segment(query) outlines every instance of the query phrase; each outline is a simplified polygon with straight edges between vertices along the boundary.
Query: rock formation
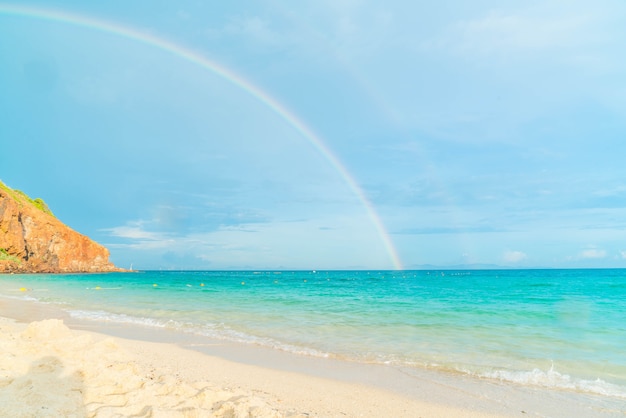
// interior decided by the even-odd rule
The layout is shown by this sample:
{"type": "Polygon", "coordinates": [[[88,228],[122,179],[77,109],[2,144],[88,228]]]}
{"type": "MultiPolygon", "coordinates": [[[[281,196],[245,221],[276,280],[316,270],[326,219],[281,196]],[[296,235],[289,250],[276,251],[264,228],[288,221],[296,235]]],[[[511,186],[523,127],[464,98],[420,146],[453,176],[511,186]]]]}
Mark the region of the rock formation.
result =
{"type": "Polygon", "coordinates": [[[41,199],[33,200],[20,191],[11,189],[0,182],[0,273],[75,273],[123,271],[109,262],[109,252],[105,247],[71,229],[56,218],[41,199]]]}

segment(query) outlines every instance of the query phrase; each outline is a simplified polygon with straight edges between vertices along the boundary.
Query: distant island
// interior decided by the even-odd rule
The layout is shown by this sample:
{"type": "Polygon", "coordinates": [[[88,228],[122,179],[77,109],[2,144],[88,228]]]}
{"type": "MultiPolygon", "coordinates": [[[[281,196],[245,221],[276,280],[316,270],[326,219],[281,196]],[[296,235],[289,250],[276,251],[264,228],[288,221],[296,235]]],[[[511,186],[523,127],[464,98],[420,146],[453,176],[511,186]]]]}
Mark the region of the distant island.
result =
{"type": "Polygon", "coordinates": [[[109,250],[87,237],[73,230],[56,218],[43,200],[39,198],[32,199],[22,191],[12,189],[0,181],[0,273],[87,273],[125,271],[109,262],[109,250]]]}

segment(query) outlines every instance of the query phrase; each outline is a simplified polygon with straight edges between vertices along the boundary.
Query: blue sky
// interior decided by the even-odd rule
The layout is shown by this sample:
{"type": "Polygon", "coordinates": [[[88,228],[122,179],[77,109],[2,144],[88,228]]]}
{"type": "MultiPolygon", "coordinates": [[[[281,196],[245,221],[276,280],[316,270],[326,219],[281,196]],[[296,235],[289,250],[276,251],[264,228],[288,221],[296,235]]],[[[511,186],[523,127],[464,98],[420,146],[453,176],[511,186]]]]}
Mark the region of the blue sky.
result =
{"type": "Polygon", "coordinates": [[[41,2],[0,2],[0,142],[0,179],[11,186],[43,198],[62,221],[107,246],[116,265],[145,269],[393,269],[393,257],[374,218],[378,216],[404,268],[485,264],[515,267],[626,267],[626,40],[626,4],[620,1],[439,1],[339,1],[178,2],[132,1],[89,2],[62,0],[41,2]],[[152,36],[189,50],[245,79],[305,124],[345,168],[375,212],[376,216],[329,158],[263,101],[216,73],[165,50],[116,33],[34,16],[51,12],[78,16],[152,36]],[[29,7],[31,12],[8,13],[12,6],[29,7]]]}

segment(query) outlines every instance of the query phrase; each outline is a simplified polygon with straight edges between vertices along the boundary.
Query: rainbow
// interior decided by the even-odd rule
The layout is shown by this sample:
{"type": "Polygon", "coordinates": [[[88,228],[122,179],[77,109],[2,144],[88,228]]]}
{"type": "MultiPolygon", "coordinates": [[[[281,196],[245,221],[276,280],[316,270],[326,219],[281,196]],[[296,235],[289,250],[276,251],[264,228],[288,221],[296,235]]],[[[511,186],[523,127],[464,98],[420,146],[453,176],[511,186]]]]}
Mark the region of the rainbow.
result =
{"type": "Polygon", "coordinates": [[[208,59],[199,53],[186,47],[163,38],[111,22],[82,15],[56,10],[19,6],[0,3],[0,14],[10,15],[51,21],[68,24],[115,35],[165,51],[177,57],[199,66],[219,76],[245,91],[270,109],[302,136],[321,154],[338,173],[365,208],[370,219],[382,241],[394,268],[399,270],[403,268],[399,257],[390,237],[379,216],[373,206],[348,170],[321,139],[303,122],[284,106],[271,96],[231,70],[208,59]]]}

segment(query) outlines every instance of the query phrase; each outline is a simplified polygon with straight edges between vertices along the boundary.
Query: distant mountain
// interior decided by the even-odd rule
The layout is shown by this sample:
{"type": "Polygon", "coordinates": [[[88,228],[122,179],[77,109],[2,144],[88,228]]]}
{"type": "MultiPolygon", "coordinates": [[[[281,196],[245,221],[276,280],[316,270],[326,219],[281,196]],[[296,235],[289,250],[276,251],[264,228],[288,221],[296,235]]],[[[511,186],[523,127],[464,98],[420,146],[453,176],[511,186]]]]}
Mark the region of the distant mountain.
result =
{"type": "Polygon", "coordinates": [[[42,199],[32,199],[22,192],[10,188],[0,181],[0,273],[71,273],[123,271],[109,262],[109,251],[103,246],[68,227],[55,217],[42,199]]]}

